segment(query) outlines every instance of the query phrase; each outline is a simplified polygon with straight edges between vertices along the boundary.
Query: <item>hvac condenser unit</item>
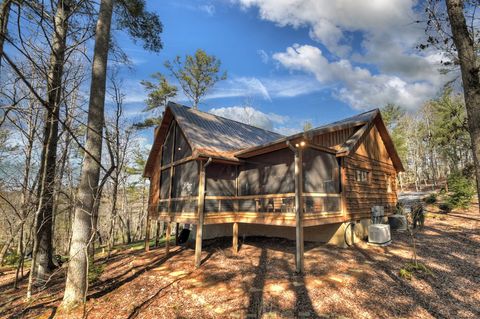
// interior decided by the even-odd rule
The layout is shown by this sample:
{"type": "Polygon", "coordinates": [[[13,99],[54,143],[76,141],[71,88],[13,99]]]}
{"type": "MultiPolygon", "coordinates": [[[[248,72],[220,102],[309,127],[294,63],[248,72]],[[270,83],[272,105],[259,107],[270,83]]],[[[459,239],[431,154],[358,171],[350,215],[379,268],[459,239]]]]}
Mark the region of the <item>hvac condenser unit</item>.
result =
{"type": "Polygon", "coordinates": [[[389,226],[390,224],[392,230],[402,231],[406,231],[408,226],[406,217],[404,215],[398,214],[396,214],[388,217],[389,222],[389,226]]]}
{"type": "Polygon", "coordinates": [[[372,224],[368,226],[368,241],[370,244],[385,245],[390,244],[391,240],[390,225],[382,223],[384,216],[384,206],[373,206],[372,209],[372,224]]]}

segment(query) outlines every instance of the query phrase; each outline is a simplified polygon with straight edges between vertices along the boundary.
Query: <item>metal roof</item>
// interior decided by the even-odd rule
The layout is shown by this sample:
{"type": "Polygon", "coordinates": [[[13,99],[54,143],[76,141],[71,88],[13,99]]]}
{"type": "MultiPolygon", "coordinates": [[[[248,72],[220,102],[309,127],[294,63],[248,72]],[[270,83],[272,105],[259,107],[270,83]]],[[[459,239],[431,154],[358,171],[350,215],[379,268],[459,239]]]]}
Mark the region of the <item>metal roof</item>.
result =
{"type": "Polygon", "coordinates": [[[228,153],[259,145],[265,144],[283,137],[281,134],[273,132],[233,120],[197,110],[178,104],[170,102],[167,107],[172,111],[177,122],[194,150],[201,152],[228,153]]]}
{"type": "Polygon", "coordinates": [[[403,171],[403,166],[381,117],[380,111],[376,109],[359,114],[342,120],[331,123],[303,132],[288,136],[283,135],[233,120],[197,110],[169,101],[162,122],[156,132],[154,143],[145,167],[145,176],[149,176],[153,163],[153,156],[158,152],[167,132],[171,120],[175,119],[191,147],[195,157],[210,157],[232,161],[239,161],[239,159],[249,157],[259,150],[268,152],[268,149],[277,146],[286,147],[286,141],[290,141],[328,133],[352,127],[361,127],[338,150],[330,150],[338,156],[345,156],[352,152],[372,126],[376,124],[388,150],[395,166],[398,171],[403,171]]]}

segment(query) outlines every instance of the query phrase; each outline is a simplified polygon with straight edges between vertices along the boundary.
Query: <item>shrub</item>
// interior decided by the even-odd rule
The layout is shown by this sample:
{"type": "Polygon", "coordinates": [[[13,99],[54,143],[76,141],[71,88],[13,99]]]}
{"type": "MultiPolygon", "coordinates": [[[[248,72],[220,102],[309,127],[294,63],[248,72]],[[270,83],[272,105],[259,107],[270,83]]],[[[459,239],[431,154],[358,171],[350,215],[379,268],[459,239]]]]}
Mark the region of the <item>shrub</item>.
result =
{"type": "Polygon", "coordinates": [[[439,208],[442,212],[446,213],[450,213],[452,210],[453,209],[452,204],[451,205],[448,201],[447,203],[443,203],[439,204],[439,208]]]}
{"type": "Polygon", "coordinates": [[[454,208],[459,207],[464,208],[468,207],[475,193],[475,187],[472,179],[467,177],[460,173],[454,173],[448,176],[448,181],[449,189],[451,193],[448,197],[447,202],[454,208]]]}
{"type": "Polygon", "coordinates": [[[431,194],[425,198],[425,202],[428,204],[433,204],[437,202],[437,195],[433,193],[431,194]]]}
{"type": "Polygon", "coordinates": [[[432,272],[427,266],[422,263],[418,262],[414,263],[415,262],[409,262],[404,265],[399,271],[399,276],[405,279],[411,280],[415,272],[416,273],[422,273],[428,275],[433,276],[432,272]]]}
{"type": "Polygon", "coordinates": [[[16,265],[18,262],[20,258],[20,254],[19,256],[16,252],[12,251],[5,256],[4,260],[4,264],[9,265],[16,265]]]}

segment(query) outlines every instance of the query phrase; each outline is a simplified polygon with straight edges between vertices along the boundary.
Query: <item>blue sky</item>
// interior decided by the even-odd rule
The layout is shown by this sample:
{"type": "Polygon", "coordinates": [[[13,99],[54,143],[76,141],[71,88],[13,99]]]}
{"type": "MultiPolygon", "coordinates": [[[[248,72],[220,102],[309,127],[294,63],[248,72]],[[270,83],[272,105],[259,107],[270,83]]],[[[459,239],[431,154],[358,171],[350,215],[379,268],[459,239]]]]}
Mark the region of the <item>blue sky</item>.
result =
{"type": "MultiPolygon", "coordinates": [[[[141,113],[146,95],[139,82],[157,70],[169,76],[162,63],[178,55],[192,54],[198,47],[219,58],[228,74],[228,79],[218,84],[202,103],[199,109],[245,121],[246,114],[250,123],[287,134],[300,130],[306,120],[316,126],[390,103],[395,103],[410,109],[416,109],[426,100],[438,94],[446,78],[438,73],[438,63],[442,56],[437,52],[417,52],[414,47],[423,38],[423,26],[413,23],[422,11],[414,0],[373,0],[362,4],[358,1],[296,0],[181,0],[147,1],[149,9],[158,13],[164,26],[162,37],[164,48],[159,54],[149,53],[133,43],[123,33],[117,33],[116,38],[133,63],[132,70],[123,69],[127,113],[132,119],[139,119],[147,115],[141,113]],[[253,108],[247,110],[245,104],[253,108]]],[[[189,101],[180,96],[177,101],[189,106],[189,101]]]]}

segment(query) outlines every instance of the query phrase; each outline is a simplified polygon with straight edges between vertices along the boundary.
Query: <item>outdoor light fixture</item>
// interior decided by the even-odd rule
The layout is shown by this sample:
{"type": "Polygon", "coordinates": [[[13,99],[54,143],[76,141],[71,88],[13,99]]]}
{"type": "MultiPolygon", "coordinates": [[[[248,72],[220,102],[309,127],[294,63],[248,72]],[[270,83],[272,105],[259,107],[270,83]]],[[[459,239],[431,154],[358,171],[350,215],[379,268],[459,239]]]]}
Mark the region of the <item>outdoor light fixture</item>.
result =
{"type": "Polygon", "coordinates": [[[301,141],[300,144],[301,147],[304,147],[306,143],[304,142],[306,141],[301,141]]]}

